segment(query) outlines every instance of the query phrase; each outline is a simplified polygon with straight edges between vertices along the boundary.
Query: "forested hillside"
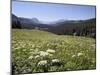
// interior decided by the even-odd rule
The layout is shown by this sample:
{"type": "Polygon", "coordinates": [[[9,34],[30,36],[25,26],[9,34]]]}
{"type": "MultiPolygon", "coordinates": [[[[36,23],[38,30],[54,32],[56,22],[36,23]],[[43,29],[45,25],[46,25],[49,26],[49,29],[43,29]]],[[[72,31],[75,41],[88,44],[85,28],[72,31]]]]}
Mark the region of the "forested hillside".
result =
{"type": "Polygon", "coordinates": [[[53,23],[49,24],[44,24],[40,22],[35,18],[36,19],[30,19],[26,18],[18,17],[12,14],[12,28],[23,29],[35,29],[47,31],[60,35],[67,35],[82,36],[86,36],[95,38],[96,36],[96,18],[94,18],[86,20],[71,20],[73,21],[67,20],[56,22],[52,24],[53,23]]]}

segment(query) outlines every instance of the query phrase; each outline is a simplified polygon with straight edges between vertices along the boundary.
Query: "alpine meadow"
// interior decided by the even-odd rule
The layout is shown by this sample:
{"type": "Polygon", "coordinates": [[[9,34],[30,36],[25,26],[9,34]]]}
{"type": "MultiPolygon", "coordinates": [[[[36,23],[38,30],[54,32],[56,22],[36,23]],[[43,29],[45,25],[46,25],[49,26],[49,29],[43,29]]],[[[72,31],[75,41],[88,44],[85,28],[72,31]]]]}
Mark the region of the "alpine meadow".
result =
{"type": "Polygon", "coordinates": [[[13,75],[20,74],[25,74],[51,72],[71,71],[82,70],[89,70],[96,69],[96,18],[95,14],[96,8],[95,6],[85,5],[79,5],[61,4],[45,3],[39,2],[41,3],[35,2],[16,1],[12,1],[12,14],[11,12],[12,20],[12,35],[11,42],[12,46],[11,47],[11,51],[12,73],[13,75]]]}

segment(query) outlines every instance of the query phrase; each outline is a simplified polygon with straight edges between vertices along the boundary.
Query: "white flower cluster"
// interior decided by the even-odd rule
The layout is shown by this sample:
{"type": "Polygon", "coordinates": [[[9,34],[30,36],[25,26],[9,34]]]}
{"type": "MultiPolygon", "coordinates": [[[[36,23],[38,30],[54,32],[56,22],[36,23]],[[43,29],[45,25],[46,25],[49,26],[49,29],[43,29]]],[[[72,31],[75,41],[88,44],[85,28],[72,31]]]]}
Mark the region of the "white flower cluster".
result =
{"type": "MultiPolygon", "coordinates": [[[[35,59],[43,57],[52,56],[54,55],[52,54],[56,52],[54,51],[56,50],[48,49],[45,51],[40,51],[36,50],[33,52],[31,52],[31,56],[27,59],[33,59],[34,54],[36,56],[34,57],[35,59]]],[[[48,61],[47,63],[48,60],[43,59],[41,60],[37,63],[38,66],[42,66],[47,65],[48,61]]],[[[54,59],[50,61],[54,63],[59,62],[59,60],[58,59],[54,59]]]]}
{"type": "Polygon", "coordinates": [[[77,56],[82,56],[84,54],[82,53],[78,53],[77,56]]]}
{"type": "Polygon", "coordinates": [[[27,59],[32,59],[34,57],[32,56],[31,56],[27,59]]]}
{"type": "Polygon", "coordinates": [[[43,66],[47,64],[47,60],[43,60],[39,62],[38,61],[38,66],[43,66]]]}
{"type": "Polygon", "coordinates": [[[39,53],[41,54],[39,55],[44,57],[50,54],[48,52],[40,51],[39,53]]]}
{"type": "Polygon", "coordinates": [[[41,56],[37,55],[36,54],[35,58],[39,58],[41,56]]]}
{"type": "Polygon", "coordinates": [[[46,51],[50,53],[55,53],[55,50],[49,49],[46,51]]]}
{"type": "Polygon", "coordinates": [[[72,55],[72,58],[76,57],[76,55],[72,55]]]}
{"type": "Polygon", "coordinates": [[[52,52],[53,53],[55,53],[55,50],[49,49],[45,51],[40,51],[36,50],[33,52],[31,53],[34,54],[38,54],[34,57],[37,58],[41,56],[43,57],[48,56],[53,56],[52,52]]]}
{"type": "Polygon", "coordinates": [[[52,63],[59,63],[61,61],[58,59],[54,59],[53,58],[52,63]]]}
{"type": "Polygon", "coordinates": [[[72,55],[72,59],[73,58],[77,56],[79,57],[84,55],[82,54],[84,53],[79,53],[76,55],[72,55]]]}

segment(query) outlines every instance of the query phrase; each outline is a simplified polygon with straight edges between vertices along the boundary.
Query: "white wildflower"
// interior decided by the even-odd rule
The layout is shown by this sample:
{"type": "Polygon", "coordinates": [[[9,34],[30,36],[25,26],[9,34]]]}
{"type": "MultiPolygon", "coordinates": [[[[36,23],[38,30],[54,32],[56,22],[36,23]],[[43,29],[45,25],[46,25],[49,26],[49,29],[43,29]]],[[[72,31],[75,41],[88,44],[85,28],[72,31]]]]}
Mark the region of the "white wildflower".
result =
{"type": "Polygon", "coordinates": [[[72,59],[73,58],[77,55],[72,55],[72,59]]]}
{"type": "Polygon", "coordinates": [[[44,57],[50,54],[48,52],[40,51],[40,56],[44,56],[44,57]]]}
{"type": "Polygon", "coordinates": [[[31,56],[27,59],[32,59],[34,57],[32,56],[31,56]]]}
{"type": "Polygon", "coordinates": [[[43,60],[39,62],[38,65],[42,65],[40,66],[45,65],[47,64],[47,60],[43,60]]]}
{"type": "Polygon", "coordinates": [[[39,58],[41,56],[37,55],[36,54],[35,58],[39,58]]]}
{"type": "Polygon", "coordinates": [[[58,59],[54,59],[53,58],[52,63],[56,63],[61,61],[58,59]]]}
{"type": "Polygon", "coordinates": [[[55,50],[49,49],[46,51],[50,53],[55,53],[55,50]]]}
{"type": "Polygon", "coordinates": [[[84,54],[82,53],[78,53],[78,56],[82,56],[84,54]]]}

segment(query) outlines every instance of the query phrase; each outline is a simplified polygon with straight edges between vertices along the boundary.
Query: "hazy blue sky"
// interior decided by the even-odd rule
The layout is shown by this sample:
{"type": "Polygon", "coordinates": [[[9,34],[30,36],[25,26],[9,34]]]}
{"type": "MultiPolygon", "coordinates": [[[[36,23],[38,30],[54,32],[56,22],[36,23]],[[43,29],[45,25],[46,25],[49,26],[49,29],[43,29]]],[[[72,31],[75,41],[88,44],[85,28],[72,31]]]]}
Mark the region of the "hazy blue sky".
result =
{"type": "Polygon", "coordinates": [[[60,19],[75,20],[81,20],[85,19],[94,18],[95,16],[95,6],[85,6],[75,5],[61,4],[57,4],[43,3],[27,2],[19,2],[13,1],[12,4],[12,13],[16,15],[16,16],[30,18],[36,18],[42,21],[48,21],[46,22],[56,21],[60,19]]]}

